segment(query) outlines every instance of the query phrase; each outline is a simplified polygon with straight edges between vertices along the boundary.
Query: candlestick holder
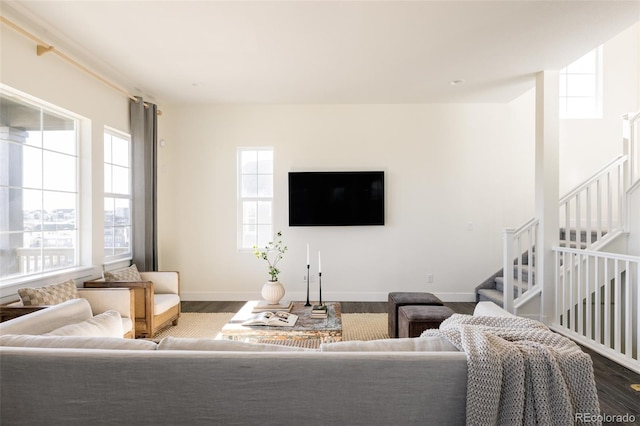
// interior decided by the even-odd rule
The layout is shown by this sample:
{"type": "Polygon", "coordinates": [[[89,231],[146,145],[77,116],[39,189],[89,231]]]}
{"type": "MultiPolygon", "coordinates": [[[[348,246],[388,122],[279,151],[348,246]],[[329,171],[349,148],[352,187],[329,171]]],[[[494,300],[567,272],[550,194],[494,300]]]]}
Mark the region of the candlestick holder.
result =
{"type": "Polygon", "coordinates": [[[311,306],[309,299],[309,272],[310,266],[311,265],[307,264],[307,293],[306,302],[304,306],[307,307],[311,306]]]}
{"type": "Polygon", "coordinates": [[[319,305],[322,306],[323,306],[322,295],[322,286],[321,282],[322,274],[320,271],[318,275],[319,277],[319,305]]]}

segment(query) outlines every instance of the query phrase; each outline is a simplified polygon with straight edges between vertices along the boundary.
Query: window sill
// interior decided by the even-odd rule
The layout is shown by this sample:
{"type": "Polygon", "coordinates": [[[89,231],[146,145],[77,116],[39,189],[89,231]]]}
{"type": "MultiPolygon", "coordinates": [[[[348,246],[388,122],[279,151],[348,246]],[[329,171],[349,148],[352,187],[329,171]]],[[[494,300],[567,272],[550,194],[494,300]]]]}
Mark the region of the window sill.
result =
{"type": "Polygon", "coordinates": [[[88,266],[80,266],[72,268],[13,278],[11,279],[0,280],[0,303],[4,303],[13,299],[17,299],[17,289],[24,287],[38,287],[56,283],[71,279],[84,281],[85,279],[89,279],[100,273],[96,267],[88,266]]]}

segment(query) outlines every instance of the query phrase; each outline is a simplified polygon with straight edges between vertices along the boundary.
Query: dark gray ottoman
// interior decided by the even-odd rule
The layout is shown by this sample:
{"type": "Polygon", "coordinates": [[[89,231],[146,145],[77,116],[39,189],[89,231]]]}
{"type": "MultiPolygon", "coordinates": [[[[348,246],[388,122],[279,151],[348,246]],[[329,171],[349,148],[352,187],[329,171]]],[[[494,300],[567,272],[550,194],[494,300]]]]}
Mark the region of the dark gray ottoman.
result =
{"type": "Polygon", "coordinates": [[[398,311],[398,338],[419,337],[425,329],[438,328],[443,321],[453,315],[454,311],[445,306],[424,306],[409,305],[400,307],[398,311]]]}
{"type": "Polygon", "coordinates": [[[394,338],[398,337],[398,310],[401,306],[414,305],[429,305],[442,306],[443,304],[441,300],[433,294],[425,292],[392,292],[388,294],[388,331],[389,337],[394,338]]]}

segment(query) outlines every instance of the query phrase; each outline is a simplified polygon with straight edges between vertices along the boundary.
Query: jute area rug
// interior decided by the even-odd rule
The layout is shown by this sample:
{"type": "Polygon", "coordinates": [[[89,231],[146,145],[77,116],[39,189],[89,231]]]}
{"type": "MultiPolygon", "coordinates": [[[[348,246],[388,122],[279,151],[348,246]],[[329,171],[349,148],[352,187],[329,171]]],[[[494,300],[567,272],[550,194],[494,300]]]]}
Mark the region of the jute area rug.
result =
{"type": "MultiPolygon", "coordinates": [[[[171,326],[161,331],[154,336],[154,340],[158,340],[168,336],[176,337],[195,338],[214,338],[220,332],[222,328],[234,315],[234,313],[182,313],[177,326],[171,326]]],[[[388,322],[386,313],[353,313],[351,314],[342,314],[343,330],[343,341],[358,340],[375,340],[388,338],[388,322]]],[[[269,340],[268,343],[276,343],[269,340]]]]}

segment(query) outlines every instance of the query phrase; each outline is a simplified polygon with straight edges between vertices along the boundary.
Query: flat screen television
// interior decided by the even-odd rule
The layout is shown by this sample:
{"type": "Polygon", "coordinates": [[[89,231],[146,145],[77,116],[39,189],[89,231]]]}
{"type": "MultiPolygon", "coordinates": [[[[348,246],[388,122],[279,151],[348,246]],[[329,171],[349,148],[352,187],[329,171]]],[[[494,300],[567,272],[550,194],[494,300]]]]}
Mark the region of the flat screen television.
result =
{"type": "Polygon", "coordinates": [[[289,172],[288,178],[289,190],[289,226],[353,226],[384,225],[385,220],[384,191],[384,171],[323,171],[321,172],[289,172]]]}

